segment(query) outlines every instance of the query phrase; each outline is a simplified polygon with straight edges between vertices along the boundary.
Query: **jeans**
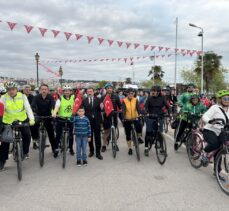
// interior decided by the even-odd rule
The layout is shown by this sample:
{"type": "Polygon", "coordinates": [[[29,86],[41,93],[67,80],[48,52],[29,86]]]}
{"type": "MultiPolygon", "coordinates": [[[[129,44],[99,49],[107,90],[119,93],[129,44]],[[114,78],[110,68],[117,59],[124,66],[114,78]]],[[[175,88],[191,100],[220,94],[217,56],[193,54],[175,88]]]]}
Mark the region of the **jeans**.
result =
{"type": "Polygon", "coordinates": [[[88,139],[88,137],[86,136],[81,136],[77,135],[76,138],[76,159],[79,160],[85,160],[87,159],[86,150],[88,139]],[[81,153],[81,149],[82,151],[82,156],[81,153]]]}

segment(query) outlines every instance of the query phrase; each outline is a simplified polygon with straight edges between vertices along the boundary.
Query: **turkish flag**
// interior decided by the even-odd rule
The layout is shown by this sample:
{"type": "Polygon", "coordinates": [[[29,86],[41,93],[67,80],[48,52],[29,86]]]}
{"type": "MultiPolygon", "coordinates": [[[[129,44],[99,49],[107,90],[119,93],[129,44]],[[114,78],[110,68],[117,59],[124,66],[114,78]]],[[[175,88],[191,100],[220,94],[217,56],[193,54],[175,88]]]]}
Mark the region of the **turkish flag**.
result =
{"type": "Polygon", "coordinates": [[[80,91],[78,91],[75,101],[73,107],[72,112],[74,116],[80,107],[82,103],[82,97],[80,91]]]}
{"type": "Polygon", "coordinates": [[[103,101],[104,107],[104,108],[107,118],[110,114],[114,109],[111,99],[109,95],[106,95],[106,96],[103,101]]]}

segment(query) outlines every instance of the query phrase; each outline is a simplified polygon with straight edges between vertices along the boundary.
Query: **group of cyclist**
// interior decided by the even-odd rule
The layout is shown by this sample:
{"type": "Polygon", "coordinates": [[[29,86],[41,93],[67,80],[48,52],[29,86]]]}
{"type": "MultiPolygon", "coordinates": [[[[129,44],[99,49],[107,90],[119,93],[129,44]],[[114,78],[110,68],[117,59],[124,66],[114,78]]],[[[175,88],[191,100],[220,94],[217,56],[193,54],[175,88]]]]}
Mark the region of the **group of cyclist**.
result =
{"type": "MultiPolygon", "coordinates": [[[[145,156],[149,156],[149,143],[157,130],[163,132],[164,119],[165,115],[178,114],[177,104],[180,108],[179,115],[179,124],[177,124],[177,131],[174,144],[174,149],[178,150],[178,143],[185,128],[189,126],[189,113],[194,114],[205,123],[203,135],[208,144],[206,148],[204,149],[206,153],[218,148],[221,142],[221,130],[222,126],[211,124],[212,119],[221,118],[227,120],[229,117],[229,91],[223,89],[217,93],[216,98],[209,100],[195,92],[195,88],[194,84],[189,84],[186,91],[177,99],[174,88],[168,91],[167,87],[164,89],[159,86],[153,86],[149,93],[141,91],[137,94],[135,90],[130,88],[123,92],[116,93],[112,83],[108,83],[104,86],[105,91],[100,93],[90,86],[85,94],[81,91],[78,91],[82,98],[81,107],[84,108],[86,117],[89,119],[91,127],[91,140],[89,143],[89,157],[95,156],[100,160],[104,160],[100,152],[105,152],[109,143],[111,124],[118,128],[118,116],[123,123],[129,155],[133,154],[132,146],[131,127],[131,121],[133,119],[138,140],[140,144],[145,142],[145,148],[144,152],[145,156]],[[105,96],[109,96],[114,110],[108,115],[104,111],[106,106],[104,102],[105,96]],[[147,125],[144,142],[142,137],[143,123],[142,118],[147,125]]],[[[62,135],[63,121],[58,121],[58,117],[63,118],[69,118],[68,126],[69,130],[69,154],[74,155],[75,153],[73,147],[73,126],[72,117],[77,115],[76,111],[73,112],[77,100],[78,100],[72,88],[68,85],[63,85],[61,96],[56,93],[51,94],[48,85],[42,84],[39,88],[39,93],[35,96],[31,94],[31,88],[28,84],[23,88],[23,93],[19,91],[16,83],[12,82],[7,82],[4,87],[0,89],[1,96],[0,107],[4,111],[0,111],[1,129],[6,125],[10,125],[16,120],[23,122],[29,122],[30,126],[20,128],[22,136],[24,159],[29,159],[29,148],[31,140],[33,140],[33,148],[37,149],[39,142],[39,122],[35,121],[37,117],[47,117],[44,123],[51,146],[54,158],[58,157],[60,141],[62,135]],[[55,128],[52,119],[56,119],[55,128]]],[[[1,140],[0,144],[0,170],[3,170],[9,153],[9,144],[1,140]]],[[[204,154],[201,158],[204,163],[209,162],[207,157],[204,154]]],[[[119,151],[118,144],[115,151],[119,151]]]]}

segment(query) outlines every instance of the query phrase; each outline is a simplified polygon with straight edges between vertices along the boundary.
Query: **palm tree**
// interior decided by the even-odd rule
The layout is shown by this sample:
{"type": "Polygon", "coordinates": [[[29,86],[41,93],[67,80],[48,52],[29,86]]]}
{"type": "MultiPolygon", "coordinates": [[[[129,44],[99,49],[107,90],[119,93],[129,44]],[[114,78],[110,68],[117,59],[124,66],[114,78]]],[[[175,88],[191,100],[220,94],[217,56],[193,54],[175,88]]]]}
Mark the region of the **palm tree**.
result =
{"type": "MultiPolygon", "coordinates": [[[[203,72],[204,75],[203,76],[205,84],[206,91],[209,92],[209,86],[211,81],[214,80],[214,79],[218,73],[222,72],[221,63],[222,56],[220,56],[215,53],[210,51],[211,52],[206,52],[204,55],[203,61],[204,65],[203,72]]],[[[201,71],[201,56],[199,55],[196,62],[196,67],[194,71],[199,75],[200,75],[201,71]]]]}
{"type": "Polygon", "coordinates": [[[151,69],[148,74],[148,77],[151,76],[151,80],[155,81],[154,82],[154,86],[156,84],[161,84],[162,80],[164,76],[164,71],[163,71],[161,66],[160,66],[154,65],[156,66],[152,66],[151,69]]]}

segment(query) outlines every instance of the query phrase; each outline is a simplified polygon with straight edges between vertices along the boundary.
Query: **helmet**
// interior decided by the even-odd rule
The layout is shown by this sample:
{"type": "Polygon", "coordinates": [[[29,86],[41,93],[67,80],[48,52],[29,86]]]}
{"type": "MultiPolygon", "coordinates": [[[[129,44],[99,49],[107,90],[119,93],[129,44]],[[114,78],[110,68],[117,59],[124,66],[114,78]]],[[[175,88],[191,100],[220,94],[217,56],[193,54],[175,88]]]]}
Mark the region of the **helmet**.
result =
{"type": "Polygon", "coordinates": [[[188,85],[187,83],[187,88],[190,87],[196,88],[194,87],[196,87],[195,84],[191,83],[189,83],[188,85]]]}
{"type": "Polygon", "coordinates": [[[113,88],[113,84],[110,82],[109,82],[103,87],[106,89],[109,87],[113,88]]]}
{"type": "Polygon", "coordinates": [[[200,96],[196,93],[192,93],[190,97],[190,101],[191,100],[195,98],[200,99],[200,96]]]}
{"type": "Polygon", "coordinates": [[[220,98],[224,96],[229,96],[229,90],[221,90],[217,92],[216,97],[219,98],[220,98]]]}
{"type": "Polygon", "coordinates": [[[167,87],[162,87],[161,91],[162,90],[163,91],[167,91],[168,90],[167,87]]]}
{"type": "Polygon", "coordinates": [[[5,94],[7,91],[5,87],[3,86],[1,87],[0,88],[0,94],[5,94]]]}
{"type": "Polygon", "coordinates": [[[72,87],[68,85],[64,85],[62,89],[63,90],[72,90],[72,87]]]}
{"type": "Polygon", "coordinates": [[[18,88],[18,86],[15,82],[11,81],[10,82],[6,82],[5,87],[7,90],[13,88],[18,88]]]}
{"type": "Polygon", "coordinates": [[[160,92],[161,91],[161,87],[159,86],[153,86],[151,89],[151,91],[155,91],[160,92]]]}

